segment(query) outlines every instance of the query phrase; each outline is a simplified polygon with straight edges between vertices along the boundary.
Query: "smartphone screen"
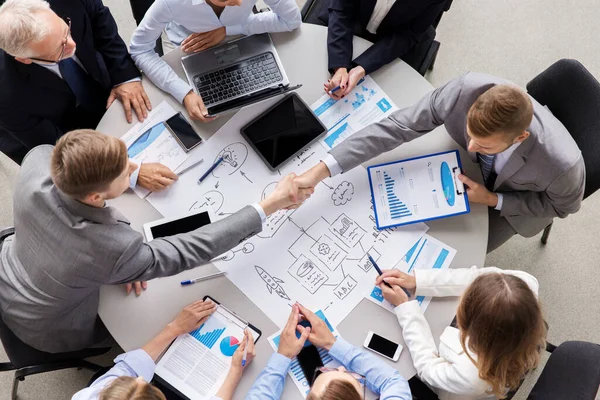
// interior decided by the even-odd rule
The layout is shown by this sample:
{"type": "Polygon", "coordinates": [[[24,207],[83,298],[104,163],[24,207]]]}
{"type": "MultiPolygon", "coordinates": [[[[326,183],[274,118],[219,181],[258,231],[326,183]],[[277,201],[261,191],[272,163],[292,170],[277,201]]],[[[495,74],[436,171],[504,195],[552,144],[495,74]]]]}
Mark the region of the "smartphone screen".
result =
{"type": "Polygon", "coordinates": [[[192,127],[181,113],[179,113],[168,119],[165,123],[170,129],[171,132],[175,137],[181,146],[185,148],[187,152],[192,149],[202,142],[202,138],[196,133],[192,127]]]}
{"type": "Polygon", "coordinates": [[[313,345],[309,345],[311,346],[304,347],[300,352],[297,357],[298,362],[310,386],[314,385],[313,384],[314,373],[318,367],[322,367],[324,365],[317,348],[313,345]]]}
{"type": "Polygon", "coordinates": [[[398,348],[398,344],[395,343],[385,338],[373,333],[372,337],[367,347],[371,349],[392,359],[393,359],[396,352],[398,348]]]}

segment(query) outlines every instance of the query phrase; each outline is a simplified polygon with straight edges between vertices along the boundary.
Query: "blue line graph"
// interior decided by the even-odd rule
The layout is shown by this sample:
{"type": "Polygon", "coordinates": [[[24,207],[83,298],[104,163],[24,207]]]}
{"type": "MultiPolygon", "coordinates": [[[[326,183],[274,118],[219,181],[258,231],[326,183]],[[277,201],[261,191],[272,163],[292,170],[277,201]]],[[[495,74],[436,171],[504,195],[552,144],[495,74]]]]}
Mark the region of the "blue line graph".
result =
{"type": "Polygon", "coordinates": [[[344,123],[344,124],[331,134],[324,139],[325,143],[331,148],[335,147],[335,143],[346,130],[348,127],[348,123],[344,123]]]}
{"type": "Polygon", "coordinates": [[[399,200],[394,191],[395,180],[390,177],[385,171],[384,174],[384,179],[387,199],[391,218],[396,219],[412,215],[412,214],[406,205],[399,200]]]}
{"type": "Polygon", "coordinates": [[[189,334],[210,349],[214,346],[226,329],[225,325],[214,317],[211,317],[206,323],[202,325],[197,329],[191,332],[189,334]]]}

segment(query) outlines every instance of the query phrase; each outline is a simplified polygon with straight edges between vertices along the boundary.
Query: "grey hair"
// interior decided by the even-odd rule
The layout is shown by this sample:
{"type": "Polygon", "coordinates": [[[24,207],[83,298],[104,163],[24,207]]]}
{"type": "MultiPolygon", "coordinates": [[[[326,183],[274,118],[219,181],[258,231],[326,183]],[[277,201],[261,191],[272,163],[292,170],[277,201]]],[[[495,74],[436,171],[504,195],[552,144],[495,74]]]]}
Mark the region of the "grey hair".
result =
{"type": "Polygon", "coordinates": [[[0,48],[12,56],[26,58],[34,56],[29,48],[29,44],[35,42],[42,40],[44,36],[48,34],[49,30],[47,26],[41,23],[37,15],[38,12],[50,9],[49,3],[43,0],[7,0],[0,8],[0,48]]]}

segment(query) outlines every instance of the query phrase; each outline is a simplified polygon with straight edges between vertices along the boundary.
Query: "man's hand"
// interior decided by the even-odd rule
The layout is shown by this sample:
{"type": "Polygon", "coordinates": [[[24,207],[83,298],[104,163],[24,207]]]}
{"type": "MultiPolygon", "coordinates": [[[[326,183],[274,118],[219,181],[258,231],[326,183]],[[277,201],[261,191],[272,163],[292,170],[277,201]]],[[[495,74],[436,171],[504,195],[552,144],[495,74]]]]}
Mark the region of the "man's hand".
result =
{"type": "Polygon", "coordinates": [[[142,187],[153,192],[164,190],[178,180],[178,176],[167,167],[159,163],[143,163],[140,168],[140,171],[138,177],[137,184],[142,187]]]}
{"type": "Polygon", "coordinates": [[[318,183],[327,178],[330,177],[330,172],[328,168],[325,163],[319,161],[319,163],[295,179],[295,183],[297,183],[298,187],[302,189],[309,188],[314,188],[318,183]]]}
{"type": "Polygon", "coordinates": [[[126,294],[127,295],[129,295],[134,288],[136,295],[137,296],[141,296],[140,295],[142,291],[147,289],[147,282],[145,281],[138,281],[140,282],[129,283],[125,284],[126,294]]]}
{"type": "Polygon", "coordinates": [[[408,274],[395,269],[393,270],[382,270],[383,274],[376,279],[376,285],[381,285],[384,281],[391,285],[397,285],[402,287],[410,291],[414,291],[416,288],[416,280],[414,275],[408,274]]]}
{"type": "Polygon", "coordinates": [[[194,91],[190,91],[185,97],[183,101],[183,104],[188,112],[189,115],[192,120],[198,120],[204,122],[209,122],[215,119],[217,117],[210,117],[201,97],[197,95],[194,91]]]}
{"type": "Polygon", "coordinates": [[[396,307],[408,301],[409,300],[408,296],[400,286],[394,284],[390,284],[391,288],[389,287],[382,281],[378,286],[382,292],[384,299],[396,307]]]}
{"type": "Polygon", "coordinates": [[[267,216],[268,216],[281,209],[287,208],[288,209],[299,207],[302,203],[310,197],[315,190],[312,188],[305,188],[301,189],[295,181],[296,175],[292,173],[281,180],[277,185],[274,191],[266,198],[259,203],[267,216]]]}
{"type": "Polygon", "coordinates": [[[126,118],[128,123],[132,123],[132,109],[134,110],[139,121],[143,121],[148,115],[148,111],[152,111],[152,105],[140,81],[135,82],[124,83],[117,86],[112,89],[108,98],[106,109],[108,109],[116,99],[121,101],[125,110],[126,118]]]}
{"type": "Polygon", "coordinates": [[[169,326],[177,336],[186,333],[188,333],[201,326],[217,309],[217,305],[209,299],[205,301],[199,300],[185,307],[173,321],[169,325],[169,326]]]}
{"type": "Polygon", "coordinates": [[[297,325],[297,330],[303,334],[308,330],[309,330],[308,340],[314,345],[325,349],[329,351],[335,342],[336,340],[326,323],[314,313],[301,305],[297,304],[297,306],[302,316],[311,324],[311,328],[306,328],[300,325],[297,325]]]}
{"type": "Polygon", "coordinates": [[[467,194],[469,201],[475,203],[484,204],[490,207],[495,208],[498,202],[498,196],[494,193],[489,191],[484,185],[477,183],[469,178],[465,174],[460,174],[458,177],[460,181],[467,186],[467,194]]]}
{"type": "Polygon", "coordinates": [[[348,82],[348,72],[346,68],[341,67],[336,70],[334,75],[328,82],[324,84],[324,90],[332,99],[337,100],[341,99],[347,86],[348,82]],[[339,86],[339,89],[332,93],[331,90],[338,86],[339,86]]]}
{"type": "Polygon", "coordinates": [[[191,53],[196,52],[207,49],[214,46],[218,44],[225,39],[226,35],[226,27],[221,27],[211,31],[200,33],[194,33],[187,37],[181,44],[182,50],[187,53],[191,53]]]}
{"type": "Polygon", "coordinates": [[[249,329],[244,330],[244,339],[241,344],[237,348],[232,358],[231,370],[242,372],[247,365],[255,358],[256,354],[253,336],[249,329]],[[246,346],[248,346],[246,361],[246,365],[242,367],[243,354],[246,346]]]}
{"type": "Polygon", "coordinates": [[[300,338],[297,338],[296,333],[296,326],[300,321],[300,317],[298,305],[293,305],[289,319],[282,331],[279,344],[278,351],[282,355],[291,359],[299,354],[309,336],[311,329],[307,328],[303,329],[300,338]]]}

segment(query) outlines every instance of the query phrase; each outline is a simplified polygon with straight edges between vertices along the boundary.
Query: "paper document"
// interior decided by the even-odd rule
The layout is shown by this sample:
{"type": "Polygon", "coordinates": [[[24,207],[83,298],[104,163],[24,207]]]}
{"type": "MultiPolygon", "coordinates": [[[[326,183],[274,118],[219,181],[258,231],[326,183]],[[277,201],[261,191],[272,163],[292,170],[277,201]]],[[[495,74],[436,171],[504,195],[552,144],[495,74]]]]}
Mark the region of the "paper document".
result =
{"type": "MultiPolygon", "coordinates": [[[[244,329],[248,326],[224,307],[219,306],[214,314],[202,325],[197,329],[189,333],[178,337],[161,358],[157,364],[156,373],[184,395],[191,399],[198,400],[208,399],[219,390],[229,371],[234,353],[244,338],[244,329]]],[[[254,338],[258,338],[258,333],[253,332],[254,338]]]]}
{"type": "MultiPolygon", "coordinates": [[[[448,268],[456,254],[456,250],[429,235],[425,234],[408,252],[399,264],[394,268],[406,273],[412,273],[416,269],[441,269],[448,268]]],[[[395,307],[384,299],[381,289],[374,287],[367,297],[368,299],[390,311],[393,312],[395,307]]],[[[418,296],[416,299],[424,313],[431,301],[431,297],[418,296]]],[[[383,269],[387,267],[383,265],[379,266],[383,269]]]]}
{"type": "MultiPolygon", "coordinates": [[[[306,398],[310,388],[309,384],[301,367],[296,357],[294,358],[288,373],[294,383],[304,398],[306,398]]],[[[334,368],[341,366],[341,364],[332,358],[328,351],[322,348],[317,348],[323,362],[324,366],[334,368]]],[[[269,343],[275,352],[278,350],[281,332],[280,330],[267,339],[269,343]]],[[[338,332],[325,316],[323,312],[320,310],[314,313],[320,318],[326,322],[328,327],[335,337],[338,338],[338,332]]],[[[309,341],[306,341],[305,346],[311,345],[309,341]]]]}
{"type": "MultiPolygon", "coordinates": [[[[145,162],[155,162],[163,164],[173,171],[183,163],[188,157],[188,155],[179,144],[163,123],[165,121],[177,113],[167,102],[163,101],[148,114],[148,118],[143,122],[140,122],[133,126],[121,139],[125,142],[128,149],[128,155],[129,159],[139,165],[145,162]]],[[[143,198],[148,195],[149,191],[140,187],[135,187],[134,192],[143,198]]]]}
{"type": "Polygon", "coordinates": [[[368,172],[377,225],[381,229],[456,215],[468,213],[470,209],[462,184],[456,176],[461,172],[460,158],[457,150],[446,152],[368,167],[368,172]]]}
{"type": "Polygon", "coordinates": [[[327,150],[332,149],[355,132],[360,130],[370,124],[377,122],[398,109],[391,99],[375,82],[371,77],[367,75],[345,98],[335,101],[325,94],[310,107],[328,130],[324,138],[319,141],[327,150]]]}

